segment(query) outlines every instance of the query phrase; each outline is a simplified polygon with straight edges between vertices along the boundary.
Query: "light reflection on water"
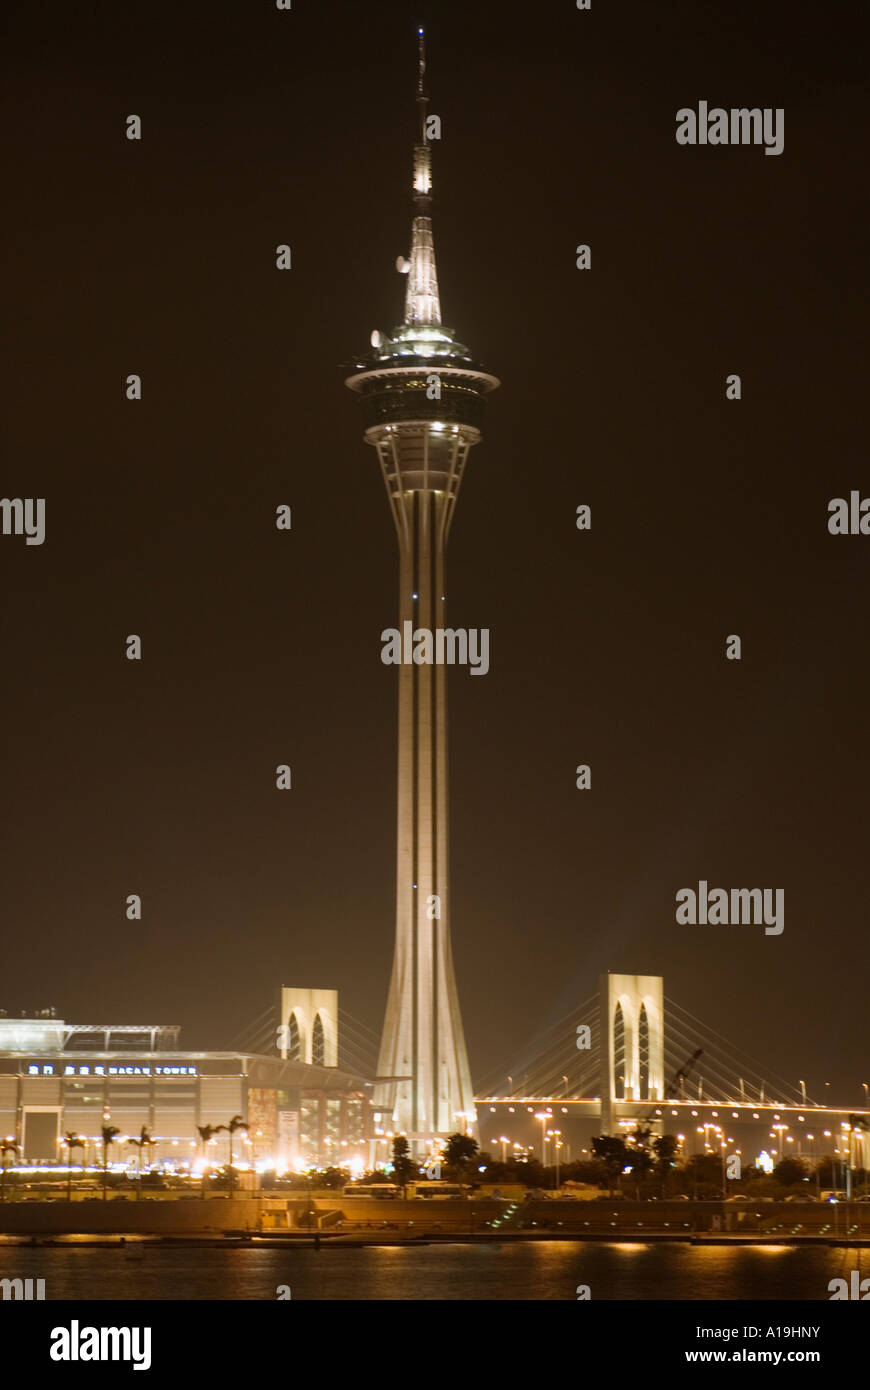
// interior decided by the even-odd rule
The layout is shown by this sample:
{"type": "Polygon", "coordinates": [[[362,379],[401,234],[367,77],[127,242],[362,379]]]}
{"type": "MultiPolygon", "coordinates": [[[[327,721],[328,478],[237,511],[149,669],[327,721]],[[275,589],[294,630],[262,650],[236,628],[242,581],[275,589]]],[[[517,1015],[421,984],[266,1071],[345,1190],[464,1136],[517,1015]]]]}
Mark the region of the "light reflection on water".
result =
{"type": "Polygon", "coordinates": [[[0,1277],[45,1278],[48,1300],[275,1300],[278,1285],[290,1285],[293,1300],[575,1300],[577,1284],[589,1285],[592,1299],[732,1300],[737,1299],[828,1300],[828,1282],[857,1268],[865,1278],[870,1272],[870,1249],[754,1245],[749,1247],[554,1241],[473,1245],[388,1246],[356,1249],[174,1248],[147,1246],[142,1260],[127,1260],[119,1248],[6,1247],[0,1250],[0,1277]]]}

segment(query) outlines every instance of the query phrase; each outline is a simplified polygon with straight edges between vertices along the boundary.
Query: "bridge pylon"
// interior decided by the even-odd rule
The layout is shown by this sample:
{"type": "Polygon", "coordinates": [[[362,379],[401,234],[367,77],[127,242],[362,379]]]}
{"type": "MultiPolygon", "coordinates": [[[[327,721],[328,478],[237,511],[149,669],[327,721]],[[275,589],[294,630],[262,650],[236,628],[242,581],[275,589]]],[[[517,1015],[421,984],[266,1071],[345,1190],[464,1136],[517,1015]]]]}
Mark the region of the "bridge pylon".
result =
{"type": "Polygon", "coordinates": [[[600,977],[600,1060],[601,1132],[606,1135],[616,1133],[615,1108],[618,1101],[659,1101],[665,1097],[663,977],[607,973],[600,977]]]}

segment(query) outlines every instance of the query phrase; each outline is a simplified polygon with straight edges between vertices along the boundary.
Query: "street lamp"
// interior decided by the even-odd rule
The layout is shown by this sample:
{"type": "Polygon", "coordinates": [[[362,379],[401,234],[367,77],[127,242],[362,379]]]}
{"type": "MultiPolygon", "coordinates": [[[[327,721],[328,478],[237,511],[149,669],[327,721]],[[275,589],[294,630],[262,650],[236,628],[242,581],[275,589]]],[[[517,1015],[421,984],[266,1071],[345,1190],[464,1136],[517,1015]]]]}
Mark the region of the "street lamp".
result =
{"type": "Polygon", "coordinates": [[[711,1122],[705,1122],[703,1126],[699,1126],[697,1132],[703,1134],[704,1138],[704,1146],[705,1152],[712,1152],[712,1148],[709,1143],[708,1130],[712,1130],[716,1131],[720,1128],[711,1122]]]}
{"type": "Polygon", "coordinates": [[[727,1176],[726,1153],[726,1139],[723,1130],[719,1130],[720,1151],[722,1178],[722,1193],[723,1201],[727,1196],[727,1176]]]}
{"type": "Polygon", "coordinates": [[[852,1145],[854,1131],[850,1124],[843,1122],[843,1127],[848,1133],[847,1167],[846,1186],[847,1201],[851,1201],[852,1177],[853,1156],[852,1145]]]}
{"type": "Polygon", "coordinates": [[[560,1150],[562,1146],[561,1141],[561,1131],[556,1130],[552,1132],[555,1139],[555,1164],[556,1170],[555,1179],[556,1177],[555,1186],[558,1191],[559,1186],[560,1150]]]}
{"type": "Polygon", "coordinates": [[[546,1130],[545,1128],[548,1117],[546,1113],[543,1112],[535,1114],[535,1118],[541,1121],[542,1127],[542,1134],[541,1138],[542,1142],[541,1156],[542,1166],[546,1165],[545,1147],[546,1145],[546,1130]]]}

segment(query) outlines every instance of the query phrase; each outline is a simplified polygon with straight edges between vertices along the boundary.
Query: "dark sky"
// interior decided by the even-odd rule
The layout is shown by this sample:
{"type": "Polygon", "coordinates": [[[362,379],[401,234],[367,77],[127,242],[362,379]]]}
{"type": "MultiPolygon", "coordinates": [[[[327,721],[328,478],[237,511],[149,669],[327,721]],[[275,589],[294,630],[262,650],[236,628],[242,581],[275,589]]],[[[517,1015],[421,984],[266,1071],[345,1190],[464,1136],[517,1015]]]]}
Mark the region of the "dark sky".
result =
{"type": "Polygon", "coordinates": [[[857,1105],[867,1059],[869,540],[827,534],[827,500],[870,487],[866,455],[866,42],[855,5],[663,3],[423,4],[296,0],[289,14],[267,4],[10,3],[4,17],[5,495],[46,497],[47,542],[40,548],[3,536],[3,1005],[12,1012],[52,1004],[74,1022],[180,1022],[187,1045],[226,1046],[284,983],[338,987],[343,1007],[379,1031],[392,957],[396,672],[380,664],[380,631],[396,619],[397,548],[382,483],[340,367],[402,313],[395,255],[408,251],[416,21],[429,23],[429,88],[444,134],[435,151],[435,229],[444,319],[502,381],[461,494],[447,557],[451,623],[491,629],[490,675],[450,674],[453,941],[473,1074],[480,1078],[593,991],[602,969],[663,973],[666,992],[782,1075],[857,1105]],[[676,145],[675,113],[699,102],[785,108],[785,152],[676,145]],[[719,886],[785,888],[785,932],[676,925],[674,893],[702,878],[719,886]],[[143,895],[143,922],[127,923],[123,904],[129,892],[143,895]],[[124,660],[127,633],[143,636],[144,660],[124,660]],[[142,374],[143,402],[125,401],[125,377],[142,374]],[[292,765],[293,792],[275,791],[274,768],[292,765]],[[275,531],[277,504],[293,506],[292,533],[275,531]],[[724,660],[727,634],[742,635],[743,661],[724,660]],[[574,269],[577,243],[592,245],[592,272],[574,269]],[[574,789],[577,763],[592,765],[592,792],[574,789]],[[123,138],[127,114],[142,116],[142,142],[123,138]],[[742,375],[743,400],[725,401],[728,373],[742,375]],[[277,272],[274,247],[287,242],[294,269],[277,272]],[[591,533],[574,526],[578,503],[592,505],[591,533]]]}

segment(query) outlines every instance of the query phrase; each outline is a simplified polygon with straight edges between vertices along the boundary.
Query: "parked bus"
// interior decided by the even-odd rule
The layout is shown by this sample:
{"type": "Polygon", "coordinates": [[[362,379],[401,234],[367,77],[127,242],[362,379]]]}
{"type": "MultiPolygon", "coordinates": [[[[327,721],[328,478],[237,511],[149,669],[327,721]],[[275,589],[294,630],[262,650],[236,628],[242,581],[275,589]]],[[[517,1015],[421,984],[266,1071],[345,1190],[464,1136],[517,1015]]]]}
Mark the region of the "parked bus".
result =
{"type": "Polygon", "coordinates": [[[428,1181],[408,1184],[408,1195],[416,1199],[432,1200],[461,1198],[465,1195],[461,1185],[438,1181],[428,1181]]]}
{"type": "Polygon", "coordinates": [[[389,1183],[372,1183],[370,1184],[354,1184],[346,1185],[343,1190],[343,1195],[350,1197],[362,1197],[383,1200],[396,1199],[400,1194],[400,1190],[397,1185],[389,1183]]]}
{"type": "MultiPolygon", "coordinates": [[[[405,1198],[426,1200],[461,1199],[464,1195],[464,1190],[459,1184],[437,1181],[409,1182],[405,1188],[405,1198]]],[[[343,1189],[343,1196],[350,1197],[372,1198],[379,1200],[394,1200],[402,1197],[402,1190],[399,1185],[392,1183],[347,1184],[343,1189]]]]}

